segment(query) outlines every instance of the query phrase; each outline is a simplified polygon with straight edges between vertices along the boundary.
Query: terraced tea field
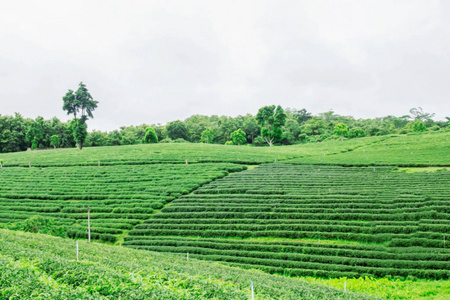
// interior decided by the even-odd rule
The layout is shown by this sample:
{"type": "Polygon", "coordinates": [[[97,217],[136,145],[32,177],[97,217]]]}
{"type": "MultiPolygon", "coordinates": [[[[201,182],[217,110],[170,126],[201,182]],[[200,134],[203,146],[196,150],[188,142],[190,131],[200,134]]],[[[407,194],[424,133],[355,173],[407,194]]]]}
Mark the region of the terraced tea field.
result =
{"type": "Polygon", "coordinates": [[[74,149],[66,149],[31,151],[12,153],[2,153],[0,159],[4,160],[5,167],[14,167],[18,166],[27,167],[83,166],[114,165],[135,165],[169,163],[183,163],[187,160],[191,163],[225,162],[243,164],[257,164],[279,162],[302,164],[368,165],[397,165],[401,164],[410,166],[423,165],[450,165],[450,132],[439,132],[417,135],[407,135],[372,137],[353,139],[341,141],[335,140],[318,143],[311,143],[299,145],[278,147],[262,147],[228,146],[205,144],[159,144],[85,148],[81,151],[74,149]]]}
{"type": "Polygon", "coordinates": [[[67,226],[67,233],[69,237],[84,238],[88,237],[87,228],[87,207],[90,211],[92,238],[106,241],[115,242],[117,237],[149,217],[154,211],[159,209],[180,195],[187,194],[201,185],[226,175],[230,172],[244,170],[245,166],[229,164],[207,164],[174,164],[130,165],[118,166],[88,167],[18,168],[2,168],[0,175],[0,223],[11,223],[25,220],[35,215],[54,218],[57,224],[67,226]]]}
{"type": "Polygon", "coordinates": [[[351,300],[378,299],[374,297],[348,292],[292,278],[273,276],[255,271],[248,271],[192,259],[188,260],[171,255],[84,242],[79,242],[80,254],[77,262],[74,241],[49,236],[0,230],[0,299],[158,299],[162,300],[235,299],[251,299],[251,290],[250,283],[254,282],[255,299],[334,299],[351,300]]]}
{"type": "Polygon", "coordinates": [[[164,299],[249,298],[248,281],[259,279],[259,299],[296,299],[297,294],[313,299],[365,299],[361,296],[310,286],[293,279],[229,268],[195,259],[215,261],[243,268],[256,268],[266,272],[294,276],[312,276],[316,278],[337,278],[335,284],[355,276],[354,282],[361,276],[387,277],[428,279],[433,288],[429,293],[445,294],[438,280],[448,280],[450,276],[450,252],[448,242],[450,234],[450,170],[444,166],[450,166],[450,131],[419,135],[376,137],[283,147],[255,147],[188,144],[166,144],[77,149],[64,149],[0,154],[6,165],[0,169],[0,227],[46,233],[79,239],[87,238],[87,207],[90,211],[92,238],[125,246],[112,248],[104,245],[83,245],[87,261],[80,263],[73,261],[73,246],[69,240],[54,240],[48,237],[36,237],[0,230],[0,263],[3,271],[0,275],[0,296],[22,293],[33,297],[33,289],[53,296],[69,294],[102,299],[124,297],[137,293],[143,298],[150,295],[164,299]],[[104,256],[102,250],[123,260],[120,266],[104,256]],[[166,265],[180,272],[166,280],[166,265]],[[75,284],[61,273],[68,269],[77,279],[75,284]],[[49,242],[57,252],[51,254],[44,246],[49,242]],[[134,250],[129,248],[172,253],[162,254],[134,250]],[[194,263],[185,265],[187,252],[194,263]],[[93,278],[99,272],[104,272],[105,276],[93,278]],[[26,282],[23,287],[10,282],[26,282]],[[134,273],[145,269],[145,275],[134,273]],[[58,231],[46,231],[47,226],[58,231]]]}
{"type": "Polygon", "coordinates": [[[353,277],[368,275],[379,276],[413,276],[422,278],[445,279],[450,277],[450,252],[445,241],[450,229],[450,171],[445,170],[429,173],[405,173],[391,167],[374,167],[356,168],[329,166],[299,166],[284,164],[266,164],[252,170],[236,173],[203,186],[190,195],[182,196],[130,232],[124,243],[126,247],[180,253],[189,253],[197,258],[228,262],[245,267],[260,267],[268,272],[302,276],[353,277]],[[328,244],[326,240],[342,240],[342,244],[328,244]],[[315,240],[307,243],[301,239],[315,240]],[[347,241],[360,243],[355,245],[347,241]]]}
{"type": "MultiPolygon", "coordinates": [[[[392,136],[379,142],[376,142],[355,147],[350,151],[343,151],[335,155],[315,155],[299,157],[287,160],[288,163],[313,164],[350,165],[358,165],[362,166],[366,165],[423,166],[437,165],[442,166],[450,166],[450,131],[445,132],[432,132],[419,134],[392,136]]],[[[370,140],[373,138],[366,138],[370,140]]]]}

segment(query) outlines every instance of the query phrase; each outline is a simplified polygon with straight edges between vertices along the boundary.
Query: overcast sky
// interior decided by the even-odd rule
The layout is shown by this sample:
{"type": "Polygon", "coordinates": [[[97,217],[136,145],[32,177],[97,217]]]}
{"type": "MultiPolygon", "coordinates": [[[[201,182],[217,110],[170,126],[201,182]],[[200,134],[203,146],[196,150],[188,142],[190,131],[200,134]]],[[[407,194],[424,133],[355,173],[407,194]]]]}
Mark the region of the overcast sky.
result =
{"type": "Polygon", "coordinates": [[[255,115],[261,106],[273,104],[307,110],[315,114],[332,110],[339,114],[363,118],[408,114],[410,108],[421,107],[427,112],[436,112],[436,121],[450,115],[450,1],[379,1],[340,1],[280,1],[245,0],[233,1],[110,1],[20,1],[0,0],[0,114],[7,116],[19,111],[23,116],[34,118],[39,115],[49,118],[55,116],[63,120],[70,118],[62,109],[62,97],[68,89],[76,89],[80,81],[84,82],[99,105],[88,125],[89,129],[112,130],[127,125],[162,123],[185,118],[195,114],[238,116],[248,113],[255,115]]]}

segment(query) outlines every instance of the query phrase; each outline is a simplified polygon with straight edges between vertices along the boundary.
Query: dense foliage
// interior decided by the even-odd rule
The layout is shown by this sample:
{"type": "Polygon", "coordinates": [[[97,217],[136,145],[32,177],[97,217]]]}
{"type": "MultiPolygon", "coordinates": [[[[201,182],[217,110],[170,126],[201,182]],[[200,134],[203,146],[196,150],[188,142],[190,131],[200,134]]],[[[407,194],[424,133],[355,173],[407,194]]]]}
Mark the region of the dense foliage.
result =
{"type": "Polygon", "coordinates": [[[190,195],[183,196],[142,224],[137,225],[129,234],[124,245],[134,248],[183,253],[188,252],[199,258],[229,262],[244,266],[258,266],[271,273],[307,276],[338,277],[342,276],[357,277],[369,274],[376,277],[393,276],[411,276],[435,279],[450,279],[450,253],[445,239],[450,227],[449,191],[450,171],[407,173],[388,167],[377,167],[355,168],[328,166],[296,166],[285,164],[266,164],[251,170],[231,175],[203,186],[190,195]],[[330,245],[319,240],[338,240],[359,242],[365,245],[330,245]],[[280,240],[269,241],[273,239],[312,239],[316,242],[304,242],[280,240]],[[250,238],[269,238],[268,241],[254,241],[250,238]]]}
{"type": "MultiPolygon", "coordinates": [[[[448,249],[449,215],[448,205],[450,176],[443,166],[450,166],[450,132],[443,131],[368,137],[349,139],[335,130],[345,131],[345,126],[335,125],[332,130],[335,138],[325,142],[279,147],[245,147],[187,143],[166,143],[112,147],[91,147],[84,150],[64,149],[0,154],[0,163],[5,164],[0,170],[0,227],[37,233],[85,239],[87,235],[87,207],[90,206],[92,238],[120,244],[124,238],[126,247],[169,252],[186,257],[218,261],[244,268],[258,268],[267,272],[294,276],[305,275],[320,277],[356,277],[366,275],[438,279],[449,278],[450,254],[448,249]],[[400,166],[434,166],[434,168],[409,168],[407,174],[400,166]]],[[[81,266],[91,268],[83,274],[73,259],[74,245],[67,239],[60,257],[52,256],[41,249],[47,244],[53,249],[60,249],[50,238],[10,241],[21,236],[12,234],[7,238],[0,233],[0,268],[0,292],[27,295],[35,298],[42,293],[48,298],[86,297],[130,298],[129,291],[143,295],[156,295],[146,280],[130,281],[136,279],[134,272],[124,274],[117,265],[98,266],[105,262],[103,252],[95,250],[81,266]],[[10,254],[15,243],[22,245],[16,256],[10,254]],[[41,267],[40,256],[50,265],[48,269],[41,267]],[[81,284],[72,284],[76,278],[87,279],[81,284]],[[26,250],[23,245],[29,245],[33,250],[26,250]],[[65,261],[70,250],[70,262],[65,261]],[[106,276],[90,277],[100,273],[106,276]]],[[[168,285],[175,294],[161,294],[161,298],[233,298],[229,286],[220,286],[211,294],[196,294],[200,290],[210,290],[202,285],[195,287],[194,280],[174,279],[179,285],[168,285]]],[[[290,299],[302,291],[284,284],[285,277],[274,277],[253,272],[265,276],[257,289],[259,299],[290,299]]],[[[131,249],[108,251],[115,263],[120,259],[132,264],[139,260],[131,249]]],[[[168,256],[150,253],[144,254],[147,268],[178,260],[168,256]],[[161,264],[147,261],[147,255],[161,260],[161,264]]],[[[196,262],[185,271],[200,277],[211,273],[211,265],[196,262]],[[210,273],[196,273],[201,266],[210,273]]],[[[217,283],[247,272],[238,270],[231,274],[217,271],[217,283]]],[[[206,127],[201,135],[209,140],[215,137],[206,127]]],[[[248,299],[248,283],[245,288],[239,285],[237,295],[243,291],[248,299]]],[[[299,119],[310,120],[314,118],[305,112],[299,119]]],[[[320,298],[314,294],[303,294],[313,299],[320,298]]],[[[155,285],[165,286],[158,280],[155,285]]]]}
{"type": "Polygon", "coordinates": [[[251,299],[250,283],[254,282],[256,299],[375,299],[369,296],[341,291],[336,289],[310,283],[300,280],[270,275],[255,271],[248,271],[190,259],[176,257],[172,255],[141,251],[92,243],[80,242],[79,262],[76,258],[75,242],[43,235],[36,235],[0,230],[0,299],[162,299],[193,299],[251,299]]]}
{"type": "Polygon", "coordinates": [[[73,114],[74,118],[71,123],[72,130],[74,139],[79,149],[82,149],[85,140],[87,135],[87,126],[86,122],[89,118],[93,118],[93,111],[97,108],[98,102],[93,99],[86,86],[83,82],[80,82],[77,91],[75,92],[69,89],[63,98],[63,109],[69,115],[73,114]]]}
{"type": "Polygon", "coordinates": [[[111,242],[115,242],[118,236],[131,229],[137,224],[149,218],[152,213],[182,194],[186,194],[212,180],[226,175],[230,172],[242,170],[246,167],[229,164],[191,164],[187,165],[155,164],[140,166],[63,167],[45,168],[4,168],[0,174],[0,224],[9,228],[33,232],[47,233],[67,237],[86,238],[88,234],[87,227],[87,207],[90,207],[91,228],[92,238],[111,242]]]}
{"type": "Polygon", "coordinates": [[[56,118],[45,120],[40,116],[34,120],[24,118],[18,114],[12,117],[8,116],[0,116],[0,152],[12,152],[25,150],[29,147],[38,148],[47,148],[51,147],[50,137],[57,134],[61,139],[60,147],[74,147],[75,143],[73,133],[78,129],[75,133],[78,138],[85,138],[84,146],[91,147],[100,146],[131,145],[144,143],[147,127],[153,127],[158,141],[165,142],[173,142],[188,141],[194,143],[202,142],[207,143],[224,144],[228,141],[232,141],[232,133],[240,129],[245,133],[245,143],[262,146],[272,143],[287,145],[347,138],[351,139],[372,136],[384,136],[390,134],[403,134],[416,132],[448,130],[449,126],[448,118],[444,121],[433,121],[433,114],[426,113],[419,109],[411,109],[411,114],[400,117],[390,116],[372,119],[356,119],[352,117],[339,115],[331,111],[319,114],[315,116],[305,110],[289,109],[284,110],[279,106],[268,106],[255,116],[249,114],[238,117],[193,115],[183,121],[179,120],[170,122],[166,125],[154,124],[150,126],[145,124],[134,126],[124,126],[110,132],[97,131],[87,132],[84,129],[85,122],[78,127],[74,127],[75,123],[62,123],[56,118]]]}

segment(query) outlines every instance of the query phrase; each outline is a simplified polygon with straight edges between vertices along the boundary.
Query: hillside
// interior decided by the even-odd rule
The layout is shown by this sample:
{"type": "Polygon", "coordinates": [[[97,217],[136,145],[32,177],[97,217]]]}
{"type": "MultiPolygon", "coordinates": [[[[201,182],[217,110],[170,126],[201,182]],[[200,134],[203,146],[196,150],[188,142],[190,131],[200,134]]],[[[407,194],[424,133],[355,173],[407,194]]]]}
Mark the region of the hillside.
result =
{"type": "Polygon", "coordinates": [[[38,167],[55,166],[88,166],[121,165],[130,165],[164,163],[191,163],[220,162],[227,162],[243,164],[259,164],[284,161],[288,163],[301,164],[371,165],[403,165],[414,166],[429,165],[450,166],[450,131],[418,134],[371,137],[343,140],[338,140],[289,146],[273,147],[229,146],[206,144],[175,143],[85,148],[81,151],[74,149],[40,150],[0,154],[0,159],[4,160],[5,167],[21,166],[25,167],[34,166],[38,167]]]}
{"type": "MultiPolygon", "coordinates": [[[[132,248],[171,253],[180,256],[215,261],[243,268],[257,268],[268,273],[319,278],[346,278],[366,276],[437,280],[448,280],[450,276],[448,240],[450,214],[449,205],[450,167],[450,132],[415,135],[386,136],[277,147],[226,146],[202,144],[161,144],[75,149],[60,149],[1,154],[5,164],[0,170],[0,227],[82,239],[87,239],[87,210],[89,206],[92,239],[123,246],[123,255],[132,248]],[[410,166],[407,171],[397,166],[410,166]]],[[[5,264],[15,268],[20,265],[10,261],[5,264]]]]}
{"type": "Polygon", "coordinates": [[[260,266],[267,272],[301,276],[341,277],[378,276],[413,276],[421,278],[440,279],[450,279],[450,252],[444,238],[450,227],[449,195],[450,171],[407,173],[388,167],[353,168],[329,166],[296,166],[285,164],[267,164],[253,169],[228,176],[203,186],[192,194],[180,197],[143,224],[138,224],[126,239],[124,245],[135,248],[182,253],[190,252],[199,258],[229,262],[249,267],[260,266]],[[353,241],[359,244],[328,244],[326,240],[353,241]],[[301,239],[311,239],[307,243],[301,239]]]}
{"type": "MultiPolygon", "coordinates": [[[[425,166],[433,165],[446,166],[450,166],[450,131],[445,132],[391,136],[382,140],[382,141],[356,147],[351,151],[344,152],[334,155],[299,157],[286,161],[289,163],[294,163],[348,165],[386,165],[425,166]]],[[[368,138],[369,142],[373,138],[368,138]]]]}
{"type": "Polygon", "coordinates": [[[0,230],[0,299],[7,299],[166,299],[249,299],[251,294],[250,284],[254,281],[256,299],[376,299],[371,297],[339,290],[290,278],[269,275],[256,271],[248,271],[190,259],[180,258],[170,255],[83,242],[79,243],[80,254],[77,262],[75,242],[49,236],[0,230]]]}
{"type": "Polygon", "coordinates": [[[117,237],[144,220],[148,219],[153,212],[160,209],[180,195],[189,193],[200,186],[218,178],[225,176],[230,172],[244,170],[245,166],[221,163],[213,164],[212,163],[183,165],[176,164],[127,165],[94,167],[9,168],[2,168],[0,178],[2,182],[0,200],[0,223],[12,223],[29,219],[35,215],[52,218],[55,226],[64,226],[68,236],[76,238],[87,238],[87,209],[89,206],[92,223],[91,234],[92,238],[111,242],[115,242],[117,237]]]}

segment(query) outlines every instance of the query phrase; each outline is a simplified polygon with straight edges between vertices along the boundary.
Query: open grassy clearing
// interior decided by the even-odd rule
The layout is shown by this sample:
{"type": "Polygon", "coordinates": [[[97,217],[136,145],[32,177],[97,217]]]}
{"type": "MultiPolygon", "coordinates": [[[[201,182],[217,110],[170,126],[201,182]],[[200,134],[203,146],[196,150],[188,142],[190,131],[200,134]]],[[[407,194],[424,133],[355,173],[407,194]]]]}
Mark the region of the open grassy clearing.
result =
{"type": "Polygon", "coordinates": [[[177,257],[172,255],[136,250],[93,243],[80,242],[80,261],[76,260],[75,242],[44,235],[36,235],[5,230],[0,230],[0,299],[7,299],[121,299],[249,299],[251,295],[250,282],[254,282],[256,299],[376,299],[373,297],[349,292],[345,293],[337,289],[311,283],[297,279],[270,275],[257,271],[247,271],[218,264],[177,257]]]}
{"type": "Polygon", "coordinates": [[[49,217],[55,220],[56,225],[62,226],[69,237],[87,238],[87,207],[90,208],[92,238],[112,242],[142,221],[148,219],[153,212],[160,209],[178,196],[189,193],[201,185],[226,175],[230,172],[243,170],[246,166],[218,163],[214,164],[207,163],[203,164],[164,164],[87,167],[17,168],[3,168],[0,173],[0,223],[15,223],[23,221],[35,215],[49,217]]]}
{"type": "Polygon", "coordinates": [[[283,164],[269,164],[220,179],[203,186],[190,195],[182,196],[130,232],[123,245],[134,248],[181,253],[189,252],[195,257],[211,260],[218,260],[240,265],[260,267],[268,272],[299,276],[352,277],[371,275],[379,277],[392,276],[444,279],[450,278],[450,252],[447,245],[450,226],[449,191],[450,171],[408,174],[391,167],[373,167],[299,166],[283,164]],[[322,240],[358,241],[360,245],[298,242],[304,238],[322,240]],[[270,241],[260,241],[251,239],[268,237],[270,241]],[[271,238],[288,239],[293,241],[270,240],[271,238]],[[198,236],[206,239],[193,239],[188,236],[198,236]]]}

